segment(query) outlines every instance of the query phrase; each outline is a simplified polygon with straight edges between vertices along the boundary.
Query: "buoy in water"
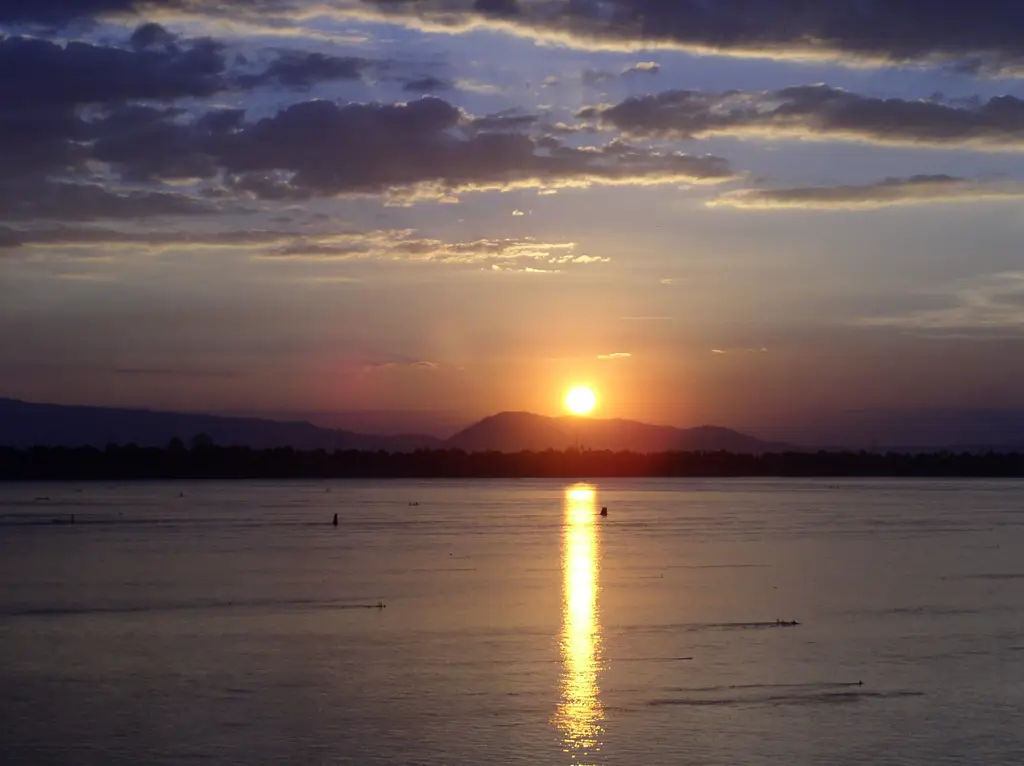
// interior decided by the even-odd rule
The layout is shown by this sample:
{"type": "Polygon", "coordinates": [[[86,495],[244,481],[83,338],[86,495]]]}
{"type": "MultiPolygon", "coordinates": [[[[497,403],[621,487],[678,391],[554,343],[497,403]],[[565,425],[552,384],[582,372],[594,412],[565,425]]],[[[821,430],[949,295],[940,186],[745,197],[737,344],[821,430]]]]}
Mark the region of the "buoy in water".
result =
{"type": "Polygon", "coordinates": [[[602,507],[600,512],[600,516],[605,517],[608,515],[608,511],[607,507],[602,507]]]}
{"type": "Polygon", "coordinates": [[[333,526],[337,527],[338,525],[338,515],[336,512],[333,517],[333,521],[332,522],[333,526]]]}

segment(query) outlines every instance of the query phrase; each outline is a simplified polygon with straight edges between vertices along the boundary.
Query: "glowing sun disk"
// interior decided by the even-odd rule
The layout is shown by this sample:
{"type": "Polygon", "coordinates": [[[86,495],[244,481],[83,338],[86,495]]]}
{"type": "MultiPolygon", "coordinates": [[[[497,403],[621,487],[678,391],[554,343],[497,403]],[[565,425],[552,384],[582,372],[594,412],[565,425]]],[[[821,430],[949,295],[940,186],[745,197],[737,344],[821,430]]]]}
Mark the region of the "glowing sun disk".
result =
{"type": "Polygon", "coordinates": [[[584,415],[589,413],[594,409],[597,400],[595,394],[591,388],[584,386],[577,386],[568,391],[565,398],[565,405],[568,410],[575,415],[584,415]]]}

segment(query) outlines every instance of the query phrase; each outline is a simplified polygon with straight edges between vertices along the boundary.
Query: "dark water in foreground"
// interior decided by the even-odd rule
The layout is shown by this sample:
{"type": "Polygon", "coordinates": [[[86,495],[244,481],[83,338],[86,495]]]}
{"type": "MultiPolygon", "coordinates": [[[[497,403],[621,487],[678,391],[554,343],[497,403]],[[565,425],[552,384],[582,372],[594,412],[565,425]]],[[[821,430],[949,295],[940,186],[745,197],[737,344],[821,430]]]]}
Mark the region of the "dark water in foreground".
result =
{"type": "Polygon", "coordinates": [[[1020,764],[1024,758],[1024,482],[640,481],[578,485],[554,482],[233,483],[3,486],[0,490],[0,761],[4,764],[743,764],[1020,764]],[[48,523],[72,512],[76,525],[48,523]]]}

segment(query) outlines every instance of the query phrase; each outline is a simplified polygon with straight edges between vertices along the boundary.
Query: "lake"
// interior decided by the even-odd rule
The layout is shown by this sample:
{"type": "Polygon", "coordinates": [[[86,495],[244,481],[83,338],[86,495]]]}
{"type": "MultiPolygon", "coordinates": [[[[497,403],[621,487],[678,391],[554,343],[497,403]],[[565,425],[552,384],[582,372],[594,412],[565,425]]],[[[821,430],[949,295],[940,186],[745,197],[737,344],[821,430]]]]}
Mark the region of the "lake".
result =
{"type": "Polygon", "coordinates": [[[593,764],[1021,764],[1024,756],[1024,481],[605,480],[588,483],[533,481],[248,482],[3,485],[0,494],[0,764],[593,764]]]}

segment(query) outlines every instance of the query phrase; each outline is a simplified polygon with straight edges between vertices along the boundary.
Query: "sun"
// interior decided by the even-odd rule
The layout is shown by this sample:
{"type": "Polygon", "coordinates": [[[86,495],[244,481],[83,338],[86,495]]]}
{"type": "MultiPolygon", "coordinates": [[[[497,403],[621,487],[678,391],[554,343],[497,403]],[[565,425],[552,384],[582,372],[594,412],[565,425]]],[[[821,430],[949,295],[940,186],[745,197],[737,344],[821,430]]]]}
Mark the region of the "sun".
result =
{"type": "Polygon", "coordinates": [[[586,386],[577,386],[568,391],[565,397],[565,406],[573,415],[585,415],[591,412],[597,404],[597,398],[593,390],[586,386]]]}

